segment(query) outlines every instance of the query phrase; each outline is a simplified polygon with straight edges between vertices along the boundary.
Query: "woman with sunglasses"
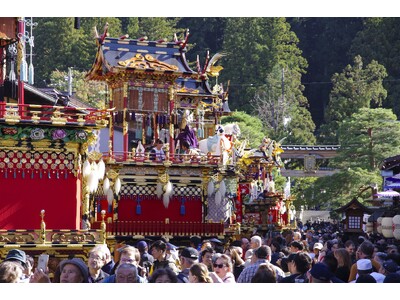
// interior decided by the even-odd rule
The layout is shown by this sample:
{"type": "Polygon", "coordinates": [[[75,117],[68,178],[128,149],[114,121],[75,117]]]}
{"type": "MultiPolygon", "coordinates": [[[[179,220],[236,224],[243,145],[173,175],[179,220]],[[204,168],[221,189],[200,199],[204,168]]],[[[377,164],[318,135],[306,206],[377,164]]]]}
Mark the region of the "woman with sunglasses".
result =
{"type": "Polygon", "coordinates": [[[224,283],[235,283],[235,278],[233,273],[232,272],[232,265],[231,258],[225,254],[221,254],[223,255],[219,256],[213,265],[214,269],[214,271],[217,275],[222,281],[224,283]]]}

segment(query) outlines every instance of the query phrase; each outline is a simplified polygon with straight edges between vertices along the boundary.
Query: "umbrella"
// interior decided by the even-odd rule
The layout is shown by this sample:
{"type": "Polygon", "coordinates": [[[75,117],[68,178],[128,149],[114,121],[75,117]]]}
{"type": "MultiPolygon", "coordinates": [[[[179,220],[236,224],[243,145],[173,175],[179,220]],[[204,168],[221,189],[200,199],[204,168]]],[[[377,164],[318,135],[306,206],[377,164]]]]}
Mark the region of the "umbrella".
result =
{"type": "Polygon", "coordinates": [[[382,191],[375,194],[374,195],[374,196],[383,197],[393,197],[400,196],[400,193],[392,190],[388,190],[386,191],[382,191]]]}

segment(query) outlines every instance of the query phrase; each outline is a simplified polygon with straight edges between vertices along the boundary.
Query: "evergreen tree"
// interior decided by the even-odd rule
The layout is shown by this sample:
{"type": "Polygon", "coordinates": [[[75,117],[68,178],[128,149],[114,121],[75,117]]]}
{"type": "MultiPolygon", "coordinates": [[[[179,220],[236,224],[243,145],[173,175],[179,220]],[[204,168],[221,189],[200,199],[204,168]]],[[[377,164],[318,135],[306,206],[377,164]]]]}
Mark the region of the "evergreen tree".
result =
{"type": "Polygon", "coordinates": [[[358,112],[342,122],[339,127],[339,141],[341,146],[338,151],[338,155],[334,160],[334,166],[344,169],[349,168],[359,167],[369,171],[376,171],[384,159],[398,154],[400,151],[400,138],[398,134],[400,131],[400,125],[395,114],[389,109],[378,108],[374,109],[365,108],[361,108],[358,112]]]}
{"type": "Polygon", "coordinates": [[[335,73],[332,78],[333,87],[330,96],[330,101],[326,110],[325,116],[326,124],[322,125],[320,129],[320,140],[327,144],[338,144],[338,139],[337,132],[340,122],[349,117],[354,113],[358,112],[360,108],[376,107],[381,106],[383,99],[388,95],[383,86],[383,80],[387,75],[385,68],[377,62],[373,61],[364,68],[361,56],[355,56],[353,66],[349,65],[340,74],[335,73]]]}
{"type": "Polygon", "coordinates": [[[379,17],[381,18],[367,18],[364,23],[364,29],[358,33],[349,52],[354,56],[358,54],[362,56],[365,62],[376,60],[386,68],[388,75],[383,84],[388,93],[387,97],[383,102],[383,108],[392,108],[394,112],[397,116],[400,116],[400,103],[398,99],[400,99],[400,62],[398,58],[398,54],[400,50],[400,18],[379,17]]]}

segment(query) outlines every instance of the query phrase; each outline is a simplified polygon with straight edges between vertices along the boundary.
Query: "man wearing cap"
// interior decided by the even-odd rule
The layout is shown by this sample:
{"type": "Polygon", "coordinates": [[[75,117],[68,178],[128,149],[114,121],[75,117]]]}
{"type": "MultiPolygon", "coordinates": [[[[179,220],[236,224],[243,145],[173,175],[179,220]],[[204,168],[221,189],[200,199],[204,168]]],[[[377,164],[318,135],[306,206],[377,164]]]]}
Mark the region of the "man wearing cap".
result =
{"type": "Polygon", "coordinates": [[[383,275],[387,276],[388,274],[395,273],[400,270],[399,266],[398,265],[394,260],[390,259],[388,259],[383,262],[380,269],[379,268],[379,273],[383,274],[383,275]]]}
{"type": "Polygon", "coordinates": [[[144,241],[139,241],[136,246],[140,253],[140,258],[139,265],[143,268],[147,270],[147,274],[148,273],[151,267],[154,262],[154,259],[152,255],[148,253],[148,246],[146,242],[144,241]]]}
{"type": "Polygon", "coordinates": [[[271,248],[265,244],[254,250],[254,254],[256,258],[256,261],[252,264],[244,268],[237,280],[237,283],[251,283],[251,280],[257,271],[260,264],[267,264],[269,265],[275,270],[277,281],[278,282],[285,276],[283,271],[278,267],[272,264],[270,264],[271,256],[271,248]]]}
{"type": "MultiPolygon", "coordinates": [[[[365,241],[361,243],[356,252],[356,256],[358,260],[361,259],[368,259],[371,261],[373,270],[377,272],[380,268],[380,264],[376,261],[372,259],[372,257],[374,250],[374,245],[369,241],[365,241]]],[[[357,267],[357,263],[354,263],[351,268],[349,278],[349,282],[356,280],[356,277],[358,268],[357,267]]]]}
{"type": "Polygon", "coordinates": [[[351,281],[351,283],[354,283],[358,277],[358,276],[363,275],[369,274],[370,275],[375,279],[377,283],[383,283],[383,281],[385,277],[385,275],[378,273],[373,271],[373,267],[372,263],[370,259],[360,259],[356,262],[357,272],[356,279],[351,281]]]}
{"type": "Polygon", "coordinates": [[[189,273],[190,269],[193,264],[198,263],[198,259],[199,255],[198,251],[192,247],[186,247],[181,251],[180,258],[181,272],[178,273],[178,283],[188,283],[189,281],[189,273]]]}
{"type": "MultiPolygon", "coordinates": [[[[22,271],[24,271],[27,267],[27,261],[26,254],[24,251],[17,249],[10,249],[4,261],[11,261],[15,263],[19,266],[20,266],[22,271]]],[[[22,274],[20,280],[19,278],[19,282],[28,282],[29,280],[29,278],[25,278],[24,274],[22,274]]]]}
{"type": "Polygon", "coordinates": [[[328,266],[323,263],[316,263],[311,269],[309,273],[310,274],[309,279],[309,283],[332,283],[331,279],[333,276],[332,272],[330,271],[328,266]]]}

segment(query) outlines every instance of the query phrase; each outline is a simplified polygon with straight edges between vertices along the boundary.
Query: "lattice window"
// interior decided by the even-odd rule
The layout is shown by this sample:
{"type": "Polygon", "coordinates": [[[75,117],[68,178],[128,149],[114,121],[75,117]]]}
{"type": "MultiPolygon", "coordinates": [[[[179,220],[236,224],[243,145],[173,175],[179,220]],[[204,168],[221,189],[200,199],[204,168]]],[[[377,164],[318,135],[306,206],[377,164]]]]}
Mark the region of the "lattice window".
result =
{"type": "Polygon", "coordinates": [[[360,227],[361,217],[357,216],[348,216],[348,229],[359,229],[360,227]]]}

